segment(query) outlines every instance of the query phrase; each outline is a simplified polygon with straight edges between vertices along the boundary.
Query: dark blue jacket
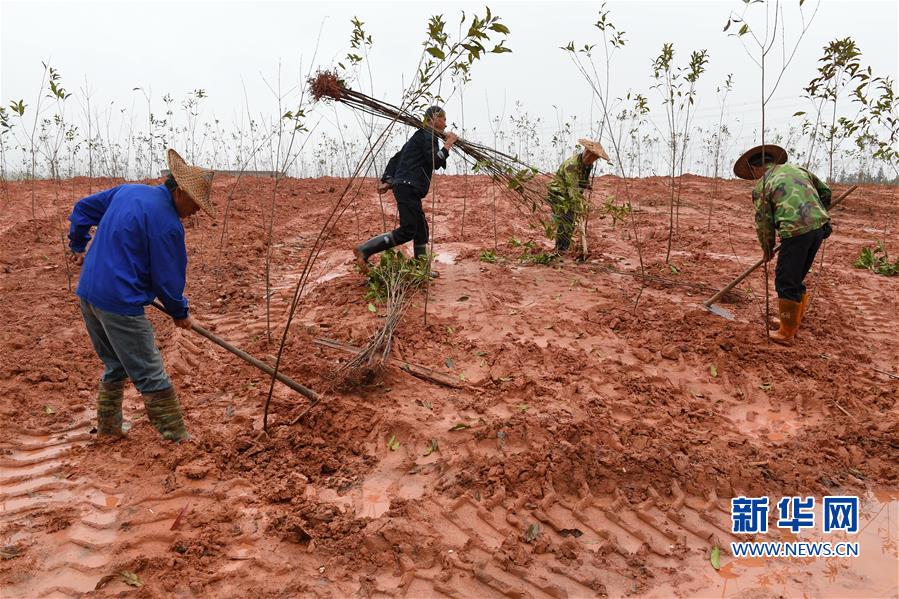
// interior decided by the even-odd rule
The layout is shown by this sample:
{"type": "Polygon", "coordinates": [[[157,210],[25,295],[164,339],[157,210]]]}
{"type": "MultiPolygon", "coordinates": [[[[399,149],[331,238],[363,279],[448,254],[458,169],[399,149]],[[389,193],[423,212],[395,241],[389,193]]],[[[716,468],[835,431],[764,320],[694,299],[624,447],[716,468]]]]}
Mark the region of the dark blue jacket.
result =
{"type": "Polygon", "coordinates": [[[137,184],[124,184],[86,197],[77,202],[70,217],[70,248],[77,253],[84,252],[90,237],[90,227],[97,226],[96,235],[85,257],[77,290],[79,296],[103,310],[124,315],[143,315],[143,307],[158,297],[173,318],[182,319],[188,316],[188,303],[183,294],[185,285],[187,260],[184,229],[176,211],[172,195],[164,185],[152,186],[137,184]]]}
{"type": "Polygon", "coordinates": [[[445,168],[449,150],[445,149],[438,149],[439,138],[427,130],[419,129],[412,136],[398,153],[392,157],[388,164],[382,179],[392,185],[403,184],[410,185],[420,197],[426,196],[428,192],[432,175],[435,168],[445,168]]]}

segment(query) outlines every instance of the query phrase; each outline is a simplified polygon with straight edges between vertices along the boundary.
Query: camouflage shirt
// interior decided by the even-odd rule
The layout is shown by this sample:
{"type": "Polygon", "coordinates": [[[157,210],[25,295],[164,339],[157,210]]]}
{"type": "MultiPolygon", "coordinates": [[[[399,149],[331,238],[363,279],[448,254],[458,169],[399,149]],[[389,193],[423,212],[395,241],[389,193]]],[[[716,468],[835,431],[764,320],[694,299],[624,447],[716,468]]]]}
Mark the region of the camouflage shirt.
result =
{"type": "Polygon", "coordinates": [[[565,160],[556,172],[549,185],[548,198],[553,206],[577,212],[585,203],[581,190],[588,187],[593,165],[584,165],[583,160],[583,153],[578,153],[565,160]]]}
{"type": "Polygon", "coordinates": [[[781,240],[803,234],[822,227],[831,220],[826,209],[830,205],[831,191],[827,185],[806,169],[787,163],[780,165],[772,165],[753,190],[752,196],[755,207],[755,222],[758,238],[766,257],[771,257],[775,241],[775,230],[779,233],[781,240]]]}

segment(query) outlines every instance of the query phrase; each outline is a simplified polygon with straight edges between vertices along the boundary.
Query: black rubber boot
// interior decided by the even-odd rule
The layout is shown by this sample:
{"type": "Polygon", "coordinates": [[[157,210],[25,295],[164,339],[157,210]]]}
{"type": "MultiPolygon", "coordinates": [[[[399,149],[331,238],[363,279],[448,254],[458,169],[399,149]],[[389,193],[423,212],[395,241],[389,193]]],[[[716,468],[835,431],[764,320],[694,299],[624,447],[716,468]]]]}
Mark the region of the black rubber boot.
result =
{"type": "MultiPolygon", "coordinates": [[[[413,246],[414,248],[414,256],[416,260],[428,260],[427,244],[417,244],[413,246]]],[[[433,270],[429,270],[429,274],[430,278],[439,278],[439,272],[433,270]]]]}
{"type": "Polygon", "coordinates": [[[377,236],[356,247],[353,251],[356,262],[362,274],[367,274],[369,269],[368,258],[373,255],[384,251],[396,245],[391,231],[377,236]]]}
{"type": "Polygon", "coordinates": [[[557,235],[555,243],[555,250],[559,255],[567,254],[570,246],[570,241],[571,237],[570,234],[567,234],[560,231],[557,235]]]}

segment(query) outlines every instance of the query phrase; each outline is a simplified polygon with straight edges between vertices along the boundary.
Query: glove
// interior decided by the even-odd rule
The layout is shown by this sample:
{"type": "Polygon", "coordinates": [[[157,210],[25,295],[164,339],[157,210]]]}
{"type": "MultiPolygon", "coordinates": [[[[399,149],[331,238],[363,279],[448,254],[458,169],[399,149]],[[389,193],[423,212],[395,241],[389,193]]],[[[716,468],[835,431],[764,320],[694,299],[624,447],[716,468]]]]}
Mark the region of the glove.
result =
{"type": "Polygon", "coordinates": [[[831,222],[827,222],[822,228],[823,234],[823,238],[821,239],[826,239],[830,237],[832,233],[832,227],[830,223],[831,222]]]}

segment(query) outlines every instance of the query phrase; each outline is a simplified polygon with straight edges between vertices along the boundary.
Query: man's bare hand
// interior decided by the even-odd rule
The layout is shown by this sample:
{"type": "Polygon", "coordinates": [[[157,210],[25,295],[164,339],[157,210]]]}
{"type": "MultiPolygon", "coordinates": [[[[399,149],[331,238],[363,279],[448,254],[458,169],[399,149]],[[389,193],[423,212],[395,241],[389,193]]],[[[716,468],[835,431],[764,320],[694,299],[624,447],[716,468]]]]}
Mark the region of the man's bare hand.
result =
{"type": "Polygon", "coordinates": [[[184,319],[173,319],[176,326],[183,329],[190,330],[193,325],[192,317],[189,315],[184,319]]]}
{"type": "Polygon", "coordinates": [[[69,257],[72,263],[77,266],[82,266],[84,259],[84,252],[77,253],[69,251],[69,257]]]}
{"type": "Polygon", "coordinates": [[[379,194],[383,194],[390,190],[391,188],[390,184],[382,181],[381,183],[380,181],[377,187],[377,190],[379,194]]]}
{"type": "Polygon", "coordinates": [[[453,146],[458,139],[457,135],[451,132],[445,135],[444,148],[449,149],[453,146]]]}

